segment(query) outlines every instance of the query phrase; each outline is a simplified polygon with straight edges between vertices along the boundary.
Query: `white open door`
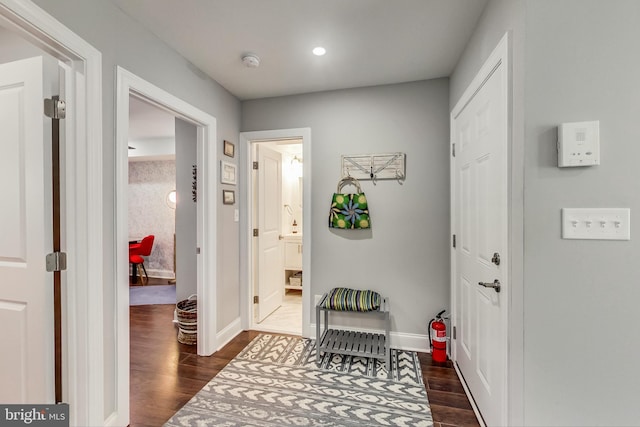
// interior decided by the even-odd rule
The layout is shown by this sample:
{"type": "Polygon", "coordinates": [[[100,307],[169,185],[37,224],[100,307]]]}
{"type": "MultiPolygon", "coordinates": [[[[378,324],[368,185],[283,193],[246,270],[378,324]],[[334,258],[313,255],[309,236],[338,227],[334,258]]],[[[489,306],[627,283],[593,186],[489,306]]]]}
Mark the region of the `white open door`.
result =
{"type": "MultiPolygon", "coordinates": [[[[508,254],[507,156],[508,132],[508,71],[505,52],[504,57],[493,55],[474,81],[452,113],[452,140],[455,152],[452,162],[452,226],[457,240],[453,254],[453,287],[454,323],[458,333],[453,341],[454,359],[486,424],[492,426],[507,425],[507,314],[509,297],[508,254]]],[[[500,47],[507,44],[504,39],[500,47]]]]}
{"type": "Polygon", "coordinates": [[[43,111],[43,99],[51,96],[58,84],[56,64],[48,64],[41,56],[0,65],[0,193],[3,199],[0,215],[0,325],[3,349],[0,353],[0,403],[54,403],[54,355],[53,276],[46,271],[45,257],[52,249],[51,142],[51,119],[46,118],[43,111]]]}
{"type": "Polygon", "coordinates": [[[281,176],[282,158],[281,154],[257,143],[258,173],[257,187],[258,193],[258,238],[257,286],[259,300],[257,314],[257,321],[260,322],[282,305],[284,290],[284,280],[283,257],[281,244],[282,184],[281,176]]]}

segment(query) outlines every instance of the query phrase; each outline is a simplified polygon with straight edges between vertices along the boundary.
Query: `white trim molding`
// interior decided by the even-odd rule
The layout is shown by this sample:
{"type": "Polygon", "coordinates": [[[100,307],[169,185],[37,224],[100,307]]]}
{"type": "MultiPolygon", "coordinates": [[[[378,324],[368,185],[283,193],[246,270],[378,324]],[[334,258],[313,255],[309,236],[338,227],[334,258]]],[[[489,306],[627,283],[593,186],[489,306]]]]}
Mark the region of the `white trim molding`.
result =
{"type": "Polygon", "coordinates": [[[197,259],[198,331],[197,354],[203,356],[208,356],[217,350],[216,318],[217,296],[217,160],[216,122],[215,118],[121,67],[117,67],[116,74],[116,265],[116,281],[117,373],[117,403],[119,416],[111,425],[127,425],[129,420],[129,288],[128,274],[129,268],[127,245],[128,237],[128,201],[126,196],[128,183],[128,156],[129,96],[133,95],[166,110],[184,120],[194,124],[198,127],[197,156],[198,184],[197,227],[197,245],[201,250],[197,259]]]}
{"type": "Polygon", "coordinates": [[[68,253],[68,268],[62,276],[62,285],[66,298],[63,302],[64,348],[63,399],[70,404],[70,425],[104,425],[103,287],[103,247],[102,114],[102,60],[100,52],[32,2],[25,0],[0,0],[0,19],[13,31],[17,32],[64,63],[68,72],[65,81],[67,87],[65,96],[69,111],[64,125],[66,132],[63,177],[63,218],[62,231],[63,249],[68,253]]]}
{"type": "Polygon", "coordinates": [[[219,350],[227,344],[234,338],[243,331],[240,317],[238,317],[227,326],[221,331],[217,335],[217,339],[218,347],[215,351],[219,350]]]}

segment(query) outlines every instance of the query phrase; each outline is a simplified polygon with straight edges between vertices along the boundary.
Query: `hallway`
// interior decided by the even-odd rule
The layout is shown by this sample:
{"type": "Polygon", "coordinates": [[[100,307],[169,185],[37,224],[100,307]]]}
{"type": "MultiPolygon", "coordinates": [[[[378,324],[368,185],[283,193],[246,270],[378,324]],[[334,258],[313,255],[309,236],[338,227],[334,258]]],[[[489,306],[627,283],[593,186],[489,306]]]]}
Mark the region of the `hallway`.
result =
{"type": "MultiPolygon", "coordinates": [[[[177,343],[176,330],[172,323],[174,305],[130,306],[131,326],[130,415],[130,427],[158,427],[164,423],[187,402],[222,369],[249,343],[260,333],[256,331],[244,331],[219,351],[208,357],[200,357],[196,355],[196,347],[177,343]]],[[[429,354],[419,353],[423,378],[430,403],[435,427],[478,426],[477,421],[451,363],[441,364],[433,362],[429,354]]]]}

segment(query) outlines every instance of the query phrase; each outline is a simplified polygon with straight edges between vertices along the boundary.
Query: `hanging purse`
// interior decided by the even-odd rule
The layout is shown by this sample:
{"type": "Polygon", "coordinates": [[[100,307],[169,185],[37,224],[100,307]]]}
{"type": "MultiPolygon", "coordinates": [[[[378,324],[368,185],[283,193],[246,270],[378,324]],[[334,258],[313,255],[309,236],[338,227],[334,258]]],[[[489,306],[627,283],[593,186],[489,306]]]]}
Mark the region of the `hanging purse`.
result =
{"type": "Polygon", "coordinates": [[[348,176],[340,180],[338,184],[336,193],[333,194],[329,218],[329,227],[340,229],[366,229],[370,228],[370,220],[367,200],[365,195],[362,191],[359,181],[352,177],[348,176]],[[342,193],[342,188],[349,184],[353,185],[357,188],[357,193],[342,193]]]}

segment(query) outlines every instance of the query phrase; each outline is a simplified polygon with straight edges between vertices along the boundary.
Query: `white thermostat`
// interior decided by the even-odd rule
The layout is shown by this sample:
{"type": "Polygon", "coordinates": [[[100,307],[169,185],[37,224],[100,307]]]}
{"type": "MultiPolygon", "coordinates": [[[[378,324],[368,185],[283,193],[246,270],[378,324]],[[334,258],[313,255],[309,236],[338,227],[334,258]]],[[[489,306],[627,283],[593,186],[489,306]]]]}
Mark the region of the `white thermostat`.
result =
{"type": "Polygon", "coordinates": [[[564,123],[558,126],[558,141],[557,145],[558,153],[558,167],[568,167],[600,165],[599,121],[590,121],[588,122],[580,122],[564,123]]]}

